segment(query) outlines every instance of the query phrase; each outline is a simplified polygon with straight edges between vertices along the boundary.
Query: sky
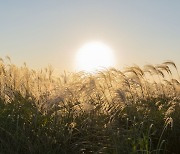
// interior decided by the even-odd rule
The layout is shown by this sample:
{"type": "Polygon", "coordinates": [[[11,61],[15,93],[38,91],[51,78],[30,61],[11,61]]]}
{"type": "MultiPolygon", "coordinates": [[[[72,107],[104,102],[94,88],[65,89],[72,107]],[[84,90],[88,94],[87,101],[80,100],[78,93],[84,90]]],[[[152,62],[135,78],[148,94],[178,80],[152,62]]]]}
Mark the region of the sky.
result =
{"type": "Polygon", "coordinates": [[[168,60],[174,61],[180,69],[180,1],[176,0],[171,1],[169,0],[109,0],[15,0],[0,0],[0,57],[3,58],[7,55],[11,57],[13,63],[21,66],[25,61],[28,66],[36,69],[50,65],[52,65],[56,70],[61,71],[65,70],[70,71],[75,71],[74,66],[74,59],[79,48],[85,43],[96,40],[101,41],[110,47],[114,52],[117,63],[116,67],[119,68],[136,64],[141,66],[147,64],[158,64],[168,60]]]}

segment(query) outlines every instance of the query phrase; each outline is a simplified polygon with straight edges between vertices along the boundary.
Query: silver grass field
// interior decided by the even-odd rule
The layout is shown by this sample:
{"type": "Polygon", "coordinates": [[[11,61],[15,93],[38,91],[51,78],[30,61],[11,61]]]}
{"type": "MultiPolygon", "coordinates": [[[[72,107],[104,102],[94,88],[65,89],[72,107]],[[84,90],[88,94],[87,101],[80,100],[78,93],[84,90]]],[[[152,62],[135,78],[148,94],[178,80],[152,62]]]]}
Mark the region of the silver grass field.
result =
{"type": "Polygon", "coordinates": [[[84,154],[88,153],[103,154],[162,154],[180,154],[180,76],[176,64],[171,61],[166,61],[158,65],[145,65],[144,67],[134,66],[128,67],[123,70],[112,68],[97,71],[96,73],[92,73],[79,72],[75,73],[65,72],[59,76],[55,76],[51,66],[41,70],[34,70],[25,65],[18,67],[12,63],[10,57],[4,59],[0,59],[0,153],[5,154],[41,154],[52,154],[56,153],[61,154],[84,154]]]}

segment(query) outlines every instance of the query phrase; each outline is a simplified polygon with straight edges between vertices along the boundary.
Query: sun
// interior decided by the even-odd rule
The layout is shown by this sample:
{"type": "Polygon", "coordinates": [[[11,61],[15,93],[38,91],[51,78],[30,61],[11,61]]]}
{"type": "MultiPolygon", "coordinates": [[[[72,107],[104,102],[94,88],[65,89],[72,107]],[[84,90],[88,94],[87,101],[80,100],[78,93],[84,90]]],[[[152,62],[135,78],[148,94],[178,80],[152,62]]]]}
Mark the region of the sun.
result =
{"type": "Polygon", "coordinates": [[[92,72],[97,70],[103,68],[113,67],[115,64],[115,58],[113,50],[108,46],[105,44],[101,42],[91,42],[84,44],[78,51],[76,55],[76,69],[88,72],[92,72]]]}

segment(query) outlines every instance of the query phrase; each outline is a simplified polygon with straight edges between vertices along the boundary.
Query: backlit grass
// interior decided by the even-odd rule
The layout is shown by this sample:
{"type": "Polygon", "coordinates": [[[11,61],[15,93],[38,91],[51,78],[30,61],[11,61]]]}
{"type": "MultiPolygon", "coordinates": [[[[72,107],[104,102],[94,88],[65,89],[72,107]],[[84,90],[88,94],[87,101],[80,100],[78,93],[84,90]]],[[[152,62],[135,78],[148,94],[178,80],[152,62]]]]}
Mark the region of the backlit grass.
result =
{"type": "Polygon", "coordinates": [[[178,69],[174,63],[170,61],[165,62],[160,65],[147,65],[142,68],[135,66],[129,67],[121,71],[114,68],[100,71],[94,74],[90,74],[82,72],[74,73],[69,73],[65,72],[60,76],[56,78],[53,74],[53,68],[50,67],[37,71],[31,69],[26,66],[18,67],[11,63],[9,56],[5,60],[1,59],[0,64],[0,153],[30,153],[34,154],[41,153],[100,153],[112,153],[116,154],[139,153],[148,154],[171,153],[180,154],[180,85],[178,69]]]}

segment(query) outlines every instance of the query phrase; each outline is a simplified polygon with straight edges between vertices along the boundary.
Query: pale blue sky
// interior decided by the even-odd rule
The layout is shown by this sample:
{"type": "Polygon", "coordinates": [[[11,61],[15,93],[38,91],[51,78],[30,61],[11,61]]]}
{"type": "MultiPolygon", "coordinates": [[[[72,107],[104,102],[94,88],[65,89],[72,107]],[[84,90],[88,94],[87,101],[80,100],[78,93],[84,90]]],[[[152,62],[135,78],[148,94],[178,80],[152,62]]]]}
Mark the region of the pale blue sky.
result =
{"type": "Polygon", "coordinates": [[[20,65],[27,61],[28,66],[35,68],[39,68],[44,67],[50,64],[61,71],[66,70],[73,71],[74,58],[79,47],[89,41],[98,40],[102,41],[108,45],[114,50],[118,63],[117,67],[121,68],[122,66],[134,64],[143,65],[149,63],[153,63],[155,64],[163,62],[165,60],[173,60],[180,68],[180,1],[176,0],[120,0],[15,0],[0,0],[0,58],[9,55],[14,63],[20,65]]]}

